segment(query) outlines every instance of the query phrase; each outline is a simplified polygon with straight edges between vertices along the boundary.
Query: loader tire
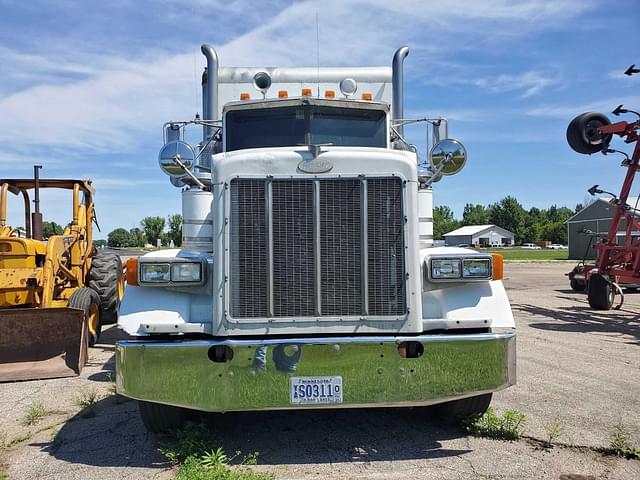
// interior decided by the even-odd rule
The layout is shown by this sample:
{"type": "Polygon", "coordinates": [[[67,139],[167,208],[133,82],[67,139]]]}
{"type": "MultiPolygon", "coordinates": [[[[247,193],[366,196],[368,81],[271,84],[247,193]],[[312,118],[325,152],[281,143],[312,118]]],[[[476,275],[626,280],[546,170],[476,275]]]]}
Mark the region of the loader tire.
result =
{"type": "Polygon", "coordinates": [[[163,433],[180,428],[186,420],[186,409],[157,403],[142,401],[138,401],[139,409],[142,420],[145,427],[149,432],[156,433],[163,433]]]}
{"type": "Polygon", "coordinates": [[[101,333],[102,325],[100,315],[100,299],[97,293],[92,289],[84,287],[79,289],[73,293],[69,300],[69,307],[84,311],[84,318],[87,325],[89,346],[94,346],[98,341],[101,333]]]}
{"type": "Polygon", "coordinates": [[[117,323],[118,317],[118,310],[124,291],[124,278],[122,264],[120,259],[117,255],[100,253],[93,258],[91,268],[89,272],[89,287],[96,291],[100,298],[100,316],[103,325],[117,323]]]}
{"type": "Polygon", "coordinates": [[[483,415],[488,409],[492,399],[492,393],[484,394],[443,403],[435,407],[438,416],[445,420],[455,422],[469,417],[483,415]]]}
{"type": "Polygon", "coordinates": [[[586,288],[584,281],[577,280],[575,279],[571,279],[570,281],[570,285],[573,291],[579,292],[583,292],[586,288]]]}
{"type": "Polygon", "coordinates": [[[610,310],[613,304],[615,292],[608,277],[599,273],[595,273],[591,275],[588,285],[588,301],[591,308],[598,310],[610,310]]]}

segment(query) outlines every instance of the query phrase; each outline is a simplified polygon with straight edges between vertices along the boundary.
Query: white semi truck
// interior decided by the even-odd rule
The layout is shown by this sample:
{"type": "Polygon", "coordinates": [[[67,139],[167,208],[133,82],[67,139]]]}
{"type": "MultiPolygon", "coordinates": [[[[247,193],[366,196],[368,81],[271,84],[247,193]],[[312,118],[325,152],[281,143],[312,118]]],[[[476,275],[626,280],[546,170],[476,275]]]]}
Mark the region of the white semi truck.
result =
{"type": "Polygon", "coordinates": [[[403,138],[403,64],[409,48],[397,49],[391,67],[339,68],[222,68],[213,47],[201,46],[208,64],[203,75],[203,117],[191,121],[166,123],[159,163],[182,194],[183,240],[181,248],[149,253],[127,263],[127,286],[118,326],[137,339],[116,343],[117,393],[139,401],[142,420],[151,432],[178,427],[190,410],[213,412],[287,409],[440,405],[445,415],[479,414],[487,409],[493,392],[515,384],[515,324],[502,281],[502,257],[460,248],[432,247],[431,183],[441,175],[455,173],[465,164],[466,152],[461,143],[447,138],[445,122],[436,118],[430,170],[419,169],[416,149],[403,138]],[[202,141],[192,147],[185,132],[195,125],[203,129],[202,141]]]}

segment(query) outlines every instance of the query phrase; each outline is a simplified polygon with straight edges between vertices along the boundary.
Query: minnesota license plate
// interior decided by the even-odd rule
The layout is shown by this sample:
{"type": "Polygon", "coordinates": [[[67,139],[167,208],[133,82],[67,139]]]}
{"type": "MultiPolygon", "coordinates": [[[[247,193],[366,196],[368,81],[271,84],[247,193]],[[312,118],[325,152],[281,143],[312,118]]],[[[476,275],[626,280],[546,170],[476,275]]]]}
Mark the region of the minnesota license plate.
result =
{"type": "Polygon", "coordinates": [[[338,376],[317,376],[313,377],[290,377],[290,404],[325,404],[342,403],[342,377],[338,376]]]}

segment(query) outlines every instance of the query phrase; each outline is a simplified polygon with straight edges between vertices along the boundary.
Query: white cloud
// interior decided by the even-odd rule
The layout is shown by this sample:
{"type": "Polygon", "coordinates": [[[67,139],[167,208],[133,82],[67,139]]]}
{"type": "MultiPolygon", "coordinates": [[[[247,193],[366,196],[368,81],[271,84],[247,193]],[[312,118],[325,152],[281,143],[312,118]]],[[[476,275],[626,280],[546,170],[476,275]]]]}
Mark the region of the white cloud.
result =
{"type": "MultiPolygon", "coordinates": [[[[60,82],[42,83],[0,98],[0,139],[22,145],[41,145],[65,147],[96,152],[131,149],[158,131],[164,121],[191,118],[199,106],[195,98],[199,87],[194,79],[194,54],[199,70],[204,61],[198,51],[164,57],[159,54],[138,62],[98,58],[91,64],[65,63],[35,55],[21,55],[5,48],[2,52],[10,65],[37,66],[33,72],[51,75],[62,72],[81,74],[83,78],[60,82]]],[[[419,57],[427,52],[443,52],[460,47],[457,36],[467,41],[488,22],[500,23],[500,31],[513,35],[524,29],[524,25],[544,27],[580,13],[585,7],[577,7],[573,2],[533,0],[515,3],[505,0],[492,0],[488,5],[484,2],[389,2],[378,0],[351,2],[328,0],[323,2],[309,1],[294,4],[265,20],[260,26],[218,48],[222,65],[254,64],[297,65],[314,64],[316,56],[315,13],[319,13],[321,64],[388,64],[395,48],[410,39],[420,37],[420,43],[411,53],[419,57]],[[465,27],[453,35],[449,31],[452,25],[465,27]],[[441,37],[450,43],[437,43],[441,37]]],[[[477,86],[498,92],[517,91],[527,98],[550,86],[558,85],[559,80],[541,71],[532,71],[519,74],[506,74],[474,80],[477,86]]],[[[234,9],[241,10],[243,4],[232,2],[234,9]]]]}
{"type": "Polygon", "coordinates": [[[584,112],[592,111],[605,113],[607,116],[615,118],[609,113],[619,105],[622,104],[629,108],[632,108],[640,103],[640,96],[627,96],[625,97],[615,97],[602,100],[597,100],[582,104],[568,104],[562,105],[552,104],[554,105],[547,104],[529,109],[526,114],[531,116],[557,118],[572,118],[584,112]]]}

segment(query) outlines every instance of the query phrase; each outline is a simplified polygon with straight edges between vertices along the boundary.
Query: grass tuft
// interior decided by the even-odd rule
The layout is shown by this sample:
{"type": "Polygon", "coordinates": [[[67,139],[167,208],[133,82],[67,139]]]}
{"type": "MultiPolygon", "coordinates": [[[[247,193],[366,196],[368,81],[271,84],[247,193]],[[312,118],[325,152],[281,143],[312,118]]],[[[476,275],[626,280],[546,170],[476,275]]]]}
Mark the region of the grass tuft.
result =
{"type": "Polygon", "coordinates": [[[98,391],[92,387],[88,388],[81,392],[80,396],[75,399],[75,404],[83,409],[81,416],[85,418],[95,416],[94,407],[97,402],[99,398],[98,391]]]}
{"type": "Polygon", "coordinates": [[[24,425],[33,425],[37,424],[40,420],[49,414],[49,413],[45,408],[42,402],[36,401],[30,404],[23,420],[24,425]]]}
{"type": "Polygon", "coordinates": [[[469,418],[465,423],[465,428],[467,432],[473,435],[504,440],[516,440],[521,438],[525,431],[526,421],[525,415],[515,410],[508,410],[501,416],[497,415],[491,406],[482,416],[469,418]]]}
{"type": "Polygon", "coordinates": [[[561,436],[564,434],[565,428],[565,423],[561,419],[557,418],[543,425],[547,437],[546,440],[546,447],[552,447],[554,442],[561,436]]]}
{"type": "Polygon", "coordinates": [[[620,420],[613,428],[610,438],[610,444],[609,446],[613,454],[623,457],[635,459],[640,459],[640,449],[637,449],[633,444],[631,440],[631,433],[620,420]]]}
{"type": "Polygon", "coordinates": [[[248,465],[255,465],[257,461],[257,453],[251,454],[242,459],[236,467],[228,465],[242,454],[238,451],[234,456],[230,457],[225,453],[223,448],[219,446],[205,425],[189,423],[184,427],[166,438],[163,446],[159,449],[160,453],[172,463],[179,466],[176,480],[270,480],[272,476],[254,472],[247,468],[248,465]]]}
{"type": "Polygon", "coordinates": [[[33,432],[29,431],[18,435],[10,440],[6,446],[11,447],[19,443],[21,443],[30,439],[33,437],[33,432]]]}

